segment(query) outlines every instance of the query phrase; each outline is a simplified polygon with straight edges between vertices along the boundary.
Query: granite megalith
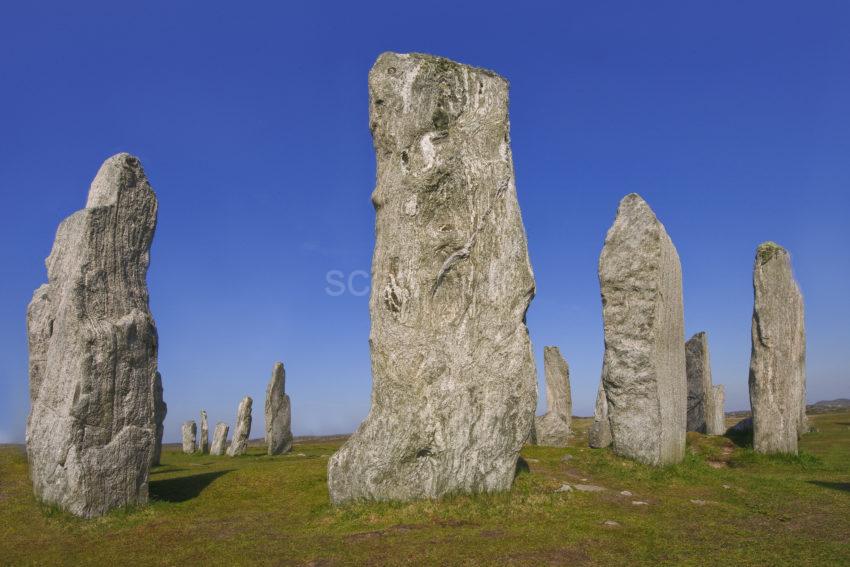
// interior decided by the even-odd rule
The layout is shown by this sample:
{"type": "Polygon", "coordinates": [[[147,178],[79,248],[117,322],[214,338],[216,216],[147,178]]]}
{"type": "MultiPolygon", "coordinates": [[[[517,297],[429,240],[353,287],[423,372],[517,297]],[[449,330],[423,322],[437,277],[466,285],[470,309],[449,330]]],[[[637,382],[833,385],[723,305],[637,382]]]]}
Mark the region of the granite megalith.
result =
{"type": "Polygon", "coordinates": [[[610,425],[608,415],[608,403],[602,381],[600,381],[594,411],[594,418],[588,433],[590,448],[604,448],[609,447],[612,443],[612,438],[610,425]]]}
{"type": "Polygon", "coordinates": [[[237,417],[231,444],[226,453],[231,457],[244,454],[246,452],[252,424],[252,397],[246,396],[241,401],[238,407],[237,417]]]}
{"type": "Polygon", "coordinates": [[[200,430],[200,434],[198,446],[198,452],[205,454],[209,453],[209,430],[207,414],[205,410],[201,410],[200,430]]]}
{"type": "Polygon", "coordinates": [[[614,453],[651,465],[667,465],[683,460],[685,447],[687,390],[684,345],[684,331],[681,269],[678,254],[664,227],[644,200],[634,192],[621,200],[614,223],[607,234],[599,262],[599,278],[602,298],[605,345],[603,382],[607,399],[614,453]]]}
{"type": "Polygon", "coordinates": [[[726,431],[725,422],[725,413],[724,409],[725,401],[725,390],[723,385],[713,385],[711,392],[712,402],[710,406],[710,411],[706,421],[707,435],[724,435],[726,431]]]}
{"type": "Polygon", "coordinates": [[[268,454],[273,455],[283,454],[291,450],[293,438],[291,430],[291,403],[290,398],[285,392],[285,370],[282,362],[277,362],[274,367],[271,378],[267,387],[265,403],[265,432],[268,454]]]}
{"type": "Polygon", "coordinates": [[[155,376],[153,394],[154,392],[154,409],[155,433],[155,443],[151,461],[151,466],[159,465],[161,458],[162,442],[164,431],[164,422],[167,412],[167,405],[164,400],[161,375],[158,371],[155,376]]]}
{"type": "Polygon", "coordinates": [[[708,420],[713,410],[713,402],[712,379],[707,336],[705,332],[699,332],[691,337],[685,344],[686,371],[687,381],[687,431],[706,433],[708,420]]]}
{"type": "Polygon", "coordinates": [[[225,454],[227,446],[227,439],[229,431],[229,425],[219,421],[216,425],[210,450],[210,454],[213,455],[220,456],[225,454]]]}
{"type": "Polygon", "coordinates": [[[515,186],[509,134],[507,81],[495,73],[430,55],[383,53],[369,72],[370,125],[377,162],[377,183],[371,198],[376,212],[376,240],[372,265],[370,344],[373,382],[371,410],[363,423],[328,463],[328,482],[331,501],[434,499],[449,493],[491,492],[511,488],[520,450],[532,431],[537,396],[535,364],[524,316],[536,290],[515,186]]]}
{"type": "Polygon", "coordinates": [[[544,415],[535,417],[535,438],[536,444],[546,446],[564,447],[568,445],[571,431],[572,406],[569,375],[569,367],[558,348],[554,346],[545,346],[544,351],[544,368],[546,384],[547,411],[544,415]]]}
{"type": "Polygon", "coordinates": [[[122,152],[104,161],[90,187],[85,208],[71,215],[60,224],[47,263],[48,282],[36,290],[27,311],[31,409],[27,424],[26,440],[30,474],[36,498],[82,517],[100,516],[114,508],[144,504],[148,501],[148,477],[157,439],[155,390],[157,383],[157,332],[150,310],[146,279],[157,216],[157,200],[138,159],[122,152]]]}
{"type": "Polygon", "coordinates": [[[182,451],[186,454],[194,454],[197,448],[197,426],[195,420],[188,420],[182,424],[181,430],[182,438],[182,451]]]}
{"type": "Polygon", "coordinates": [[[793,274],[790,255],[784,248],[772,242],[767,242],[760,245],[756,251],[753,276],[754,302],[749,380],[749,389],[752,411],[754,451],[765,453],[798,453],[798,436],[806,431],[806,397],[804,305],[802,295],[793,274]]]}

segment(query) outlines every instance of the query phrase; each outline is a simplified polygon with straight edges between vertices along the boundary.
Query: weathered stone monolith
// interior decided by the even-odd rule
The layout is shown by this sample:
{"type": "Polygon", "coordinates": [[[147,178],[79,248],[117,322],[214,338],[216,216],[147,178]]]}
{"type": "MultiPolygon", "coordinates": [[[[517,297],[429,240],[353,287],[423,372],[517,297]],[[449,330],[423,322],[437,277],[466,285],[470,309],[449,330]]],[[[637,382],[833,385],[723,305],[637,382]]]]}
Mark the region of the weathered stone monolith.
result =
{"type": "Polygon", "coordinates": [[[207,414],[205,410],[201,410],[200,431],[200,437],[198,447],[198,451],[203,454],[209,453],[209,434],[207,414]]]}
{"type": "Polygon", "coordinates": [[[225,454],[227,446],[227,439],[230,426],[222,422],[218,422],[214,431],[212,443],[210,450],[210,454],[213,455],[220,456],[225,454]]]}
{"type": "Polygon", "coordinates": [[[612,441],[611,431],[608,414],[608,405],[602,381],[600,383],[594,409],[594,419],[588,433],[590,448],[605,448],[611,445],[612,441]]]}
{"type": "Polygon", "coordinates": [[[568,365],[556,346],[545,346],[544,351],[544,367],[546,383],[547,401],[547,411],[544,415],[535,417],[535,436],[537,445],[563,447],[568,445],[571,429],[572,407],[568,365]]]}
{"type": "Polygon", "coordinates": [[[36,290],[27,311],[31,408],[26,435],[30,474],[36,497],[83,517],[99,516],[116,507],[144,504],[148,499],[148,476],[156,441],[155,396],[157,369],[157,332],[149,309],[146,279],[150,248],[156,226],[157,201],[138,159],[125,153],[106,159],[92,183],[85,208],[66,218],[59,226],[50,256],[46,259],[48,282],[36,290]]]}
{"type": "Polygon", "coordinates": [[[754,307],[752,321],[752,344],[749,379],[750,398],[753,415],[753,448],[759,453],[797,453],[798,436],[805,431],[805,338],[803,298],[793,274],[789,252],[771,241],[759,245],[755,255],[753,282],[754,292],[754,307]]]}
{"type": "Polygon", "coordinates": [[[252,419],[252,397],[246,396],[239,404],[233,438],[230,446],[226,452],[231,457],[244,454],[246,451],[251,429],[252,419]]]}
{"type": "Polygon", "coordinates": [[[291,450],[293,437],[291,430],[291,404],[289,396],[285,392],[285,370],[282,362],[277,362],[274,367],[270,381],[267,387],[265,403],[265,433],[268,451],[268,455],[278,455],[291,450]]]}
{"type": "Polygon", "coordinates": [[[369,74],[370,124],[377,161],[377,185],[371,197],[376,210],[376,240],[372,268],[370,344],[373,376],[372,407],[365,421],[329,462],[329,492],[332,501],[434,498],[450,493],[507,490],[513,482],[519,451],[532,430],[536,400],[536,371],[524,317],[535,290],[515,186],[509,136],[508,82],[493,72],[428,55],[384,53],[378,59],[369,74]]]}
{"type": "Polygon", "coordinates": [[[706,433],[708,420],[712,410],[713,399],[711,370],[707,337],[706,332],[699,332],[685,343],[686,372],[687,380],[687,431],[706,433]]]}
{"type": "Polygon", "coordinates": [[[709,412],[706,423],[708,435],[722,435],[726,432],[725,421],[725,413],[724,409],[725,401],[725,391],[723,385],[713,385],[711,393],[711,403],[709,407],[709,412]]]}
{"type": "Polygon", "coordinates": [[[197,427],[194,420],[188,420],[182,424],[181,433],[182,431],[182,451],[186,454],[193,454],[197,448],[197,427]]]}
{"type": "Polygon", "coordinates": [[[162,442],[164,431],[164,422],[167,412],[167,405],[164,400],[163,395],[163,387],[160,373],[156,372],[153,391],[154,398],[155,443],[152,455],[151,465],[155,466],[160,464],[161,456],[162,442]]]}
{"type": "Polygon", "coordinates": [[[650,465],[662,465],[679,462],[684,457],[687,397],[681,269],[677,252],[664,227],[644,200],[636,194],[629,194],[621,201],[614,224],[608,231],[599,262],[599,278],[602,296],[605,344],[604,380],[614,452],[650,465]]]}

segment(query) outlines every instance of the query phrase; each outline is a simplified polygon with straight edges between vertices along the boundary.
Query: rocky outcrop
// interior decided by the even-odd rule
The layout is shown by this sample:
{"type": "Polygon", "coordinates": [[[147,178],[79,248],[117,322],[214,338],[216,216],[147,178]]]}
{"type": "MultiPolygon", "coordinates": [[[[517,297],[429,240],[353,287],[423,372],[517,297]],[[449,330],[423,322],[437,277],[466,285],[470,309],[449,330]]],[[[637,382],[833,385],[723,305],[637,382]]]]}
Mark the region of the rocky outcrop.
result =
{"type": "Polygon", "coordinates": [[[106,159],[92,183],[85,208],[65,219],[59,226],[50,256],[46,259],[48,282],[36,290],[27,311],[31,408],[27,428],[27,448],[30,475],[37,498],[83,517],[99,516],[114,508],[143,504],[148,500],[148,474],[156,444],[155,391],[157,380],[157,333],[149,308],[146,279],[150,248],[156,226],[157,201],[138,159],[125,153],[106,159]]]}
{"type": "Polygon", "coordinates": [[[750,398],[753,415],[753,447],[758,453],[797,453],[797,438],[806,430],[805,405],[806,380],[805,373],[805,335],[803,298],[793,274],[789,252],[771,241],[760,245],[756,251],[753,280],[754,294],[754,307],[752,321],[752,344],[749,379],[750,398]]]}
{"type": "Polygon", "coordinates": [[[524,316],[535,290],[516,193],[509,139],[508,82],[495,73],[427,55],[383,53],[378,59],[369,73],[370,124],[377,160],[377,185],[371,197],[376,211],[376,240],[372,268],[370,344],[373,376],[372,407],[365,421],[329,462],[329,490],[332,501],[434,498],[450,493],[501,491],[512,485],[520,449],[532,430],[536,400],[536,372],[524,316]]]}
{"type": "Polygon", "coordinates": [[[547,446],[564,447],[568,445],[571,429],[572,406],[569,376],[569,368],[557,346],[545,346],[544,351],[544,364],[547,398],[547,412],[543,415],[535,418],[535,439],[537,444],[547,446]]]}
{"type": "Polygon", "coordinates": [[[588,432],[589,440],[589,446],[592,448],[606,448],[612,444],[612,438],[610,425],[608,415],[608,405],[602,381],[600,383],[596,399],[594,413],[594,419],[588,432]]]}
{"type": "Polygon", "coordinates": [[[617,454],[651,465],[662,465],[679,462],[684,458],[687,390],[685,374],[684,333],[681,269],[677,252],[665,229],[645,201],[636,194],[629,194],[621,201],[614,224],[608,231],[599,262],[599,276],[602,298],[605,342],[604,379],[614,450],[617,454]]]}
{"type": "Polygon", "coordinates": [[[220,456],[225,454],[227,446],[227,439],[229,431],[229,427],[226,423],[218,422],[214,431],[212,443],[210,450],[210,454],[213,455],[220,456]]]}
{"type": "Polygon", "coordinates": [[[711,369],[707,337],[705,331],[696,334],[685,343],[686,372],[687,380],[687,431],[706,433],[707,429],[707,421],[713,410],[713,399],[711,369]]]}
{"type": "Polygon", "coordinates": [[[282,454],[291,450],[293,437],[291,430],[291,404],[289,396],[285,392],[285,370],[282,362],[277,362],[274,367],[270,381],[267,387],[265,403],[265,432],[268,454],[273,455],[282,454]]]}
{"type": "Polygon", "coordinates": [[[246,396],[241,401],[238,408],[236,423],[233,438],[230,446],[226,452],[231,457],[244,454],[246,452],[252,424],[252,397],[246,396]]]}
{"type": "Polygon", "coordinates": [[[164,400],[163,395],[163,387],[160,373],[158,371],[155,376],[153,391],[154,399],[155,444],[152,454],[151,465],[155,466],[160,464],[161,456],[162,442],[164,431],[164,422],[167,412],[167,405],[164,400]]]}
{"type": "Polygon", "coordinates": [[[207,414],[205,410],[201,410],[200,433],[200,438],[198,446],[198,451],[203,454],[209,453],[209,434],[207,414]]]}
{"type": "Polygon", "coordinates": [[[710,410],[706,421],[707,435],[722,435],[726,432],[724,407],[725,405],[725,391],[723,385],[713,385],[711,393],[712,404],[709,406],[710,410]]]}
{"type": "Polygon", "coordinates": [[[190,420],[183,423],[181,428],[182,438],[182,451],[186,454],[193,454],[197,448],[197,428],[195,420],[190,420]]]}

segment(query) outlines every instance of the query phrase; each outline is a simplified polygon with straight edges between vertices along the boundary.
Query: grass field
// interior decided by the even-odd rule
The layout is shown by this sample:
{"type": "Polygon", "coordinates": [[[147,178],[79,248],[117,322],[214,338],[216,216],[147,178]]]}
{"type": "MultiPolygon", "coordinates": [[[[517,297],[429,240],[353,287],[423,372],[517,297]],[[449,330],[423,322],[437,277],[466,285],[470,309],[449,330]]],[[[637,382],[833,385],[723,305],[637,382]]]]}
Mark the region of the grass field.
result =
{"type": "Polygon", "coordinates": [[[31,493],[25,455],[20,447],[0,447],[0,564],[19,565],[402,565],[850,565],[850,412],[812,416],[815,432],[804,437],[800,457],[766,457],[751,452],[745,440],[689,434],[687,459],[680,465],[655,470],[614,456],[610,451],[585,448],[587,420],[577,420],[575,446],[564,449],[526,447],[513,491],[506,493],[454,497],[439,501],[330,507],[325,481],[327,460],[342,440],[297,443],[289,456],[267,457],[260,446],[237,458],[184,455],[169,446],[150,478],[151,506],[117,512],[89,522],[37,503],[31,493]],[[556,492],[564,483],[602,486],[602,492],[556,492]]]}

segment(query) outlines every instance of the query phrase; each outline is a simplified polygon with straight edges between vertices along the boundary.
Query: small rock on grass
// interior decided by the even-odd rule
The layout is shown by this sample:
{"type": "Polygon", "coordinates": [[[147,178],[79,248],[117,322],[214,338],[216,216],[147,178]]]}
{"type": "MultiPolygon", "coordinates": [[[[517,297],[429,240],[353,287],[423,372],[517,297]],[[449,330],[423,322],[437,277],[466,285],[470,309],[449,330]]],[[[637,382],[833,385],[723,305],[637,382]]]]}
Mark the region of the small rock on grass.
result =
{"type": "Polygon", "coordinates": [[[635,506],[644,506],[648,505],[648,502],[642,501],[632,501],[631,504],[635,506]]]}
{"type": "Polygon", "coordinates": [[[624,490],[620,492],[620,495],[628,497],[633,495],[632,494],[631,492],[627,490],[624,490]]]}
{"type": "Polygon", "coordinates": [[[606,490],[604,487],[594,485],[576,484],[573,487],[577,490],[583,492],[600,492],[606,490]]]}
{"type": "Polygon", "coordinates": [[[619,523],[613,520],[605,520],[602,524],[602,525],[610,527],[619,527],[620,525],[619,523]]]}
{"type": "Polygon", "coordinates": [[[561,459],[562,462],[564,462],[572,460],[574,458],[573,455],[569,454],[565,454],[561,459]]]}
{"type": "Polygon", "coordinates": [[[570,492],[574,489],[568,484],[564,484],[555,491],[556,492],[570,492]]]}
{"type": "Polygon", "coordinates": [[[697,499],[691,499],[690,502],[696,505],[700,505],[701,506],[706,504],[707,503],[705,500],[697,499]]]}

